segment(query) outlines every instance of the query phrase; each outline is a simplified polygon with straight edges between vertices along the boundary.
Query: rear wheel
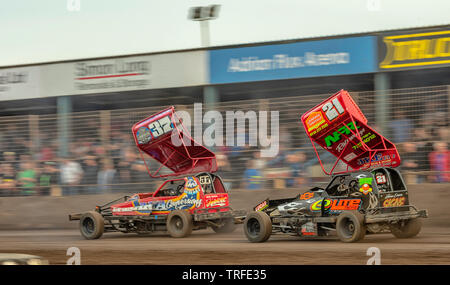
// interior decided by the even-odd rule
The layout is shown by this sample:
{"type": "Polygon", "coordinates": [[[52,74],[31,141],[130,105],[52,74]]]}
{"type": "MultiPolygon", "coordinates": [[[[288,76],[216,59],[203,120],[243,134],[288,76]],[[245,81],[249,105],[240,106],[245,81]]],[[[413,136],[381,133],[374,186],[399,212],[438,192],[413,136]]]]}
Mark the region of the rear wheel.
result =
{"type": "Polygon", "coordinates": [[[167,229],[170,235],[171,236],[175,238],[181,238],[189,236],[192,232],[193,228],[193,224],[192,217],[188,212],[181,210],[177,210],[172,212],[171,212],[168,217],[166,225],[167,225],[167,229]]]}
{"type": "Polygon", "coordinates": [[[410,238],[415,236],[421,231],[422,223],[420,219],[416,218],[405,221],[404,223],[396,223],[398,224],[391,225],[390,230],[391,228],[391,233],[397,238],[410,238]]]}
{"type": "Polygon", "coordinates": [[[83,214],[80,219],[80,231],[83,237],[87,239],[97,239],[101,237],[104,231],[104,220],[101,214],[97,212],[93,211],[90,211],[83,214]]]}
{"type": "Polygon", "coordinates": [[[244,231],[246,236],[249,241],[254,243],[259,242],[264,242],[268,240],[272,232],[272,223],[270,217],[264,212],[256,211],[258,212],[253,212],[249,214],[246,218],[244,222],[244,231]]]}
{"type": "Polygon", "coordinates": [[[336,227],[336,231],[338,236],[341,241],[346,242],[356,242],[363,239],[365,236],[366,231],[366,227],[364,223],[364,216],[360,213],[356,211],[347,211],[349,212],[344,212],[339,215],[337,219],[336,227]]]}
{"type": "Polygon", "coordinates": [[[216,226],[212,226],[212,229],[217,233],[229,233],[233,232],[236,228],[236,225],[233,218],[228,218],[223,220],[223,225],[218,227],[216,226]]]}

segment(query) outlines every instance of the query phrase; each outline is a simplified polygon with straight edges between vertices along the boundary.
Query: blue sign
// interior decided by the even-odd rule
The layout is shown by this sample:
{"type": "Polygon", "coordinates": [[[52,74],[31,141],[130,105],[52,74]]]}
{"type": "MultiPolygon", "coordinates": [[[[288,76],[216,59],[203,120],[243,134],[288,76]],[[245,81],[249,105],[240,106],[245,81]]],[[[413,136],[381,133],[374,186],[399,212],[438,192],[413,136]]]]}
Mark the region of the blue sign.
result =
{"type": "Polygon", "coordinates": [[[268,80],[300,78],[376,72],[376,36],[366,36],[358,37],[283,44],[212,50],[209,53],[210,83],[214,84],[268,80]]]}

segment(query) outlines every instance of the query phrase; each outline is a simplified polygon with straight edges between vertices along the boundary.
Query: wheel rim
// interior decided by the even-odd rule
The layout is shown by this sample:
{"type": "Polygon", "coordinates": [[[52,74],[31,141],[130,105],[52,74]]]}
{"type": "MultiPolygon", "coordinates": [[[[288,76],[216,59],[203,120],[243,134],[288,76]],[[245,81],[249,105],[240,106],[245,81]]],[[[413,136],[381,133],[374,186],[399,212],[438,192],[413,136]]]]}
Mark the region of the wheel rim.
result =
{"type": "Polygon", "coordinates": [[[251,237],[256,237],[260,234],[261,228],[260,224],[258,220],[254,218],[252,218],[248,220],[247,226],[248,232],[251,237]]]}
{"type": "Polygon", "coordinates": [[[171,223],[172,226],[174,230],[178,232],[182,231],[184,224],[183,226],[183,222],[182,219],[178,216],[176,216],[172,218],[171,223]]]}
{"type": "Polygon", "coordinates": [[[90,235],[91,234],[95,231],[95,226],[94,221],[90,218],[85,218],[83,221],[82,226],[83,230],[85,233],[90,235]]]}
{"type": "Polygon", "coordinates": [[[343,220],[343,224],[341,230],[341,232],[345,238],[351,238],[354,234],[356,229],[356,225],[355,224],[351,219],[347,218],[343,220]]]}

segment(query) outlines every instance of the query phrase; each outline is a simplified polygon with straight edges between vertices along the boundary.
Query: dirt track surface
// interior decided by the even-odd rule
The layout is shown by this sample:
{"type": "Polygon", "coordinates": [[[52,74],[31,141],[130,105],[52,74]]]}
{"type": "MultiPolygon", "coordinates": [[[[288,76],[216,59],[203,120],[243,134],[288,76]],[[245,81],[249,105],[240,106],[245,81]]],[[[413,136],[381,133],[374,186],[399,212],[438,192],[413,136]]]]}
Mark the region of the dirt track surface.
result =
{"type": "MultiPolygon", "coordinates": [[[[78,223],[68,221],[67,214],[94,209],[95,205],[107,202],[118,197],[113,194],[60,197],[20,197],[0,198],[0,252],[10,252],[34,254],[44,257],[52,264],[65,264],[69,257],[66,253],[69,247],[78,247],[81,251],[81,264],[352,264],[361,265],[366,264],[369,258],[366,254],[368,247],[378,247],[381,251],[381,264],[450,264],[450,212],[448,208],[450,197],[449,185],[423,184],[409,187],[411,203],[421,209],[429,209],[429,218],[423,220],[424,226],[418,237],[410,239],[396,239],[391,234],[369,235],[361,242],[353,244],[343,243],[335,239],[321,240],[301,240],[297,237],[281,235],[272,236],[268,242],[260,244],[249,243],[243,233],[242,225],[232,234],[217,234],[210,230],[195,231],[192,236],[182,239],[173,239],[166,235],[138,236],[134,234],[110,233],[104,235],[100,240],[84,240],[77,229],[78,223]]],[[[231,205],[235,209],[250,209],[255,205],[268,197],[275,198],[293,197],[301,191],[293,189],[286,190],[234,191],[230,192],[231,205]]]]}
{"type": "Polygon", "coordinates": [[[41,256],[49,260],[50,264],[65,264],[69,257],[66,253],[69,247],[78,247],[81,252],[81,264],[241,264],[347,264],[361,265],[366,264],[369,258],[366,254],[367,249],[371,247],[378,247],[381,251],[381,264],[450,264],[450,229],[445,231],[441,228],[424,228],[419,236],[411,239],[397,239],[389,234],[371,235],[361,242],[351,244],[343,243],[335,239],[321,240],[302,240],[297,237],[282,235],[273,235],[268,242],[260,244],[253,244],[248,242],[244,235],[241,226],[232,234],[217,234],[210,230],[195,231],[192,236],[182,239],[176,239],[163,235],[156,235],[140,236],[133,234],[110,233],[106,234],[99,240],[84,240],[76,230],[32,231],[0,231],[0,252],[9,252],[33,254],[41,256]]]}

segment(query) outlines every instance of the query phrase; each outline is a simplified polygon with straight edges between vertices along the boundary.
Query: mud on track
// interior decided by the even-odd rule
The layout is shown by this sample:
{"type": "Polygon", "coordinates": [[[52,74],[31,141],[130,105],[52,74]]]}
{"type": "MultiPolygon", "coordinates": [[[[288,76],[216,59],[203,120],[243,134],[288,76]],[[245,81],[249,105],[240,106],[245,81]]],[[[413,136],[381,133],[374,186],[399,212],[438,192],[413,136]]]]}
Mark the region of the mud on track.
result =
{"type": "Polygon", "coordinates": [[[411,239],[397,239],[389,234],[374,235],[368,236],[362,242],[351,244],[342,243],[336,239],[318,240],[302,240],[297,237],[280,235],[272,236],[268,242],[261,244],[252,244],[247,241],[241,228],[230,234],[217,234],[209,230],[198,231],[188,238],[176,239],[163,235],[138,236],[134,234],[105,234],[100,240],[84,240],[76,230],[34,231],[12,231],[0,233],[0,252],[10,252],[34,254],[45,257],[52,264],[65,264],[68,258],[66,254],[67,248],[75,246],[81,250],[81,264],[299,264],[366,264],[369,257],[365,255],[368,248],[374,246],[381,249],[381,264],[450,264],[450,230],[443,233],[442,228],[424,228],[422,232],[418,237],[411,239]]]}

